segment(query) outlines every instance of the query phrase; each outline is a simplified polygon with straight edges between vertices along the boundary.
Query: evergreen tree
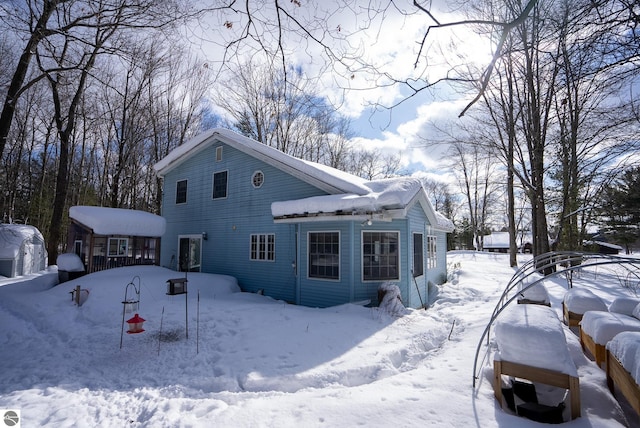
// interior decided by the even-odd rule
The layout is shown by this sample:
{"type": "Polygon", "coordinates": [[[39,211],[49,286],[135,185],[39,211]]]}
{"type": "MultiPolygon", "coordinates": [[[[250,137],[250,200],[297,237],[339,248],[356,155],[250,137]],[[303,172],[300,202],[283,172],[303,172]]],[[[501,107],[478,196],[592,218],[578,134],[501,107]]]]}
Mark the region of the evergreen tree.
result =
{"type": "Polygon", "coordinates": [[[624,245],[628,255],[631,251],[631,247],[637,240],[639,236],[640,226],[640,167],[634,167],[623,172],[620,178],[612,183],[607,190],[604,197],[602,207],[603,222],[605,226],[605,233],[610,236],[617,244],[624,245]]]}

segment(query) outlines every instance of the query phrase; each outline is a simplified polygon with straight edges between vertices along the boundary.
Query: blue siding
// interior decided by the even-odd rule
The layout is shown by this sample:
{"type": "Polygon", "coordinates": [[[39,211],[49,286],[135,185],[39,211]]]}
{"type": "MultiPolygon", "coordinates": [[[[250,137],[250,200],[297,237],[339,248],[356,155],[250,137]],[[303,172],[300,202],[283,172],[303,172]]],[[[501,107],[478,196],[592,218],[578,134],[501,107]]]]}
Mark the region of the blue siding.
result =
{"type": "Polygon", "coordinates": [[[235,276],[243,290],[254,292],[263,288],[269,296],[296,303],[296,279],[293,264],[295,260],[295,226],[287,224],[274,224],[270,206],[273,201],[295,199],[326,194],[312,186],[294,178],[288,174],[229,146],[220,143],[211,145],[196,155],[190,157],[167,174],[164,179],[163,214],[167,221],[167,229],[162,241],[162,265],[175,269],[178,249],[178,236],[190,234],[200,235],[206,231],[208,239],[202,242],[202,271],[235,276]],[[250,261],[250,235],[255,233],[275,233],[276,256],[274,261],[250,261]],[[213,172],[228,171],[228,183],[227,198],[213,200],[213,172]],[[188,179],[186,204],[175,204],[176,181],[188,179]],[[264,184],[259,188],[254,188],[251,181],[252,175],[257,170],[264,172],[264,184]],[[222,160],[216,163],[215,156],[216,146],[224,145],[222,160]]]}
{"type": "Polygon", "coordinates": [[[377,290],[382,281],[362,281],[362,231],[394,231],[399,233],[400,279],[394,282],[399,286],[404,305],[416,308],[427,302],[427,281],[438,282],[446,270],[445,233],[438,232],[438,268],[431,271],[426,268],[428,221],[420,205],[416,204],[410,208],[407,219],[397,219],[390,222],[375,221],[370,226],[354,220],[301,222],[297,224],[275,223],[271,214],[271,203],[275,201],[292,200],[327,194],[325,192],[275,167],[221,142],[215,142],[187,158],[164,176],[163,215],[167,222],[166,232],[161,241],[161,265],[175,269],[180,235],[202,236],[205,231],[208,239],[202,241],[202,256],[201,271],[235,276],[243,290],[253,292],[263,289],[266,295],[293,303],[321,307],[368,300],[374,305],[378,305],[377,290]],[[308,277],[308,235],[309,231],[338,231],[340,235],[340,278],[336,280],[323,280],[308,277]],[[250,235],[275,233],[275,261],[250,261],[250,235]],[[411,273],[413,262],[413,232],[423,233],[424,274],[414,279],[411,273]],[[213,199],[213,173],[227,170],[227,198],[213,199]],[[176,184],[178,180],[187,180],[187,203],[175,204],[176,184]],[[259,170],[264,174],[264,184],[256,189],[252,183],[252,175],[259,170]],[[222,161],[216,161],[216,147],[223,146],[222,161]]]}

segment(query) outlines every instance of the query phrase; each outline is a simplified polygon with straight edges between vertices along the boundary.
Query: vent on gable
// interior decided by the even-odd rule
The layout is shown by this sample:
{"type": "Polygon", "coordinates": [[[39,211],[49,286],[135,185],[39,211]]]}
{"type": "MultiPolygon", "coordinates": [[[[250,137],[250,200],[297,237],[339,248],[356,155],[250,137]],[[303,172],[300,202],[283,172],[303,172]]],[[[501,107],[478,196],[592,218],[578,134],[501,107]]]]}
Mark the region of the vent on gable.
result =
{"type": "Polygon", "coordinates": [[[223,146],[220,146],[216,148],[216,161],[218,162],[222,160],[223,148],[223,146]]]}

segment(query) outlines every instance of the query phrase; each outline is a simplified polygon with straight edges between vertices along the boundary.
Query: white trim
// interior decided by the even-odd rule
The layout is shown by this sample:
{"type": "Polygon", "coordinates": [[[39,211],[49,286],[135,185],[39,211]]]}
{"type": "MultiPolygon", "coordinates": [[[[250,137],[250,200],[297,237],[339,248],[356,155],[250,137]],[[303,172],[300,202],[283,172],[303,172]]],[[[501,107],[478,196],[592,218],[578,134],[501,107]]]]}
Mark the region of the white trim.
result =
{"type": "MultiPolygon", "coordinates": [[[[276,262],[276,244],[275,242],[276,234],[272,232],[268,233],[250,233],[249,236],[250,240],[249,245],[249,261],[264,262],[276,262]],[[252,247],[251,249],[252,241],[252,236],[265,236],[267,240],[266,243],[268,249],[268,236],[273,236],[273,259],[265,258],[264,259],[258,258],[251,258],[252,252],[252,247]]],[[[269,249],[265,250],[265,255],[268,255],[268,250],[269,249]]],[[[259,250],[256,250],[256,254],[259,254],[259,250]]],[[[258,246],[259,244],[259,237],[258,239],[258,246]]]]}
{"type": "Polygon", "coordinates": [[[306,261],[307,266],[306,271],[306,276],[308,280],[318,281],[333,282],[340,282],[341,280],[343,267],[341,258],[342,254],[342,239],[340,230],[312,230],[308,231],[307,230],[306,261]],[[310,268],[309,264],[310,262],[309,258],[310,254],[310,234],[314,234],[323,233],[338,233],[338,279],[328,278],[322,278],[314,277],[310,276],[310,268]]]}
{"type": "Polygon", "coordinates": [[[254,171],[251,177],[251,183],[254,189],[256,189],[261,188],[264,183],[265,179],[265,175],[262,170],[257,170],[255,171],[254,171]],[[257,185],[255,183],[255,179],[258,174],[260,174],[262,178],[261,179],[260,183],[257,185]]]}
{"type": "Polygon", "coordinates": [[[402,280],[401,246],[401,235],[400,230],[379,230],[375,229],[369,230],[362,229],[361,232],[360,246],[361,264],[361,281],[364,283],[368,283],[384,281],[398,281],[398,282],[402,280]],[[364,279],[364,233],[393,233],[397,234],[398,240],[397,245],[398,263],[397,267],[398,277],[391,279],[364,279]]]}
{"type": "Polygon", "coordinates": [[[129,247],[129,237],[109,237],[107,243],[107,257],[128,257],[129,247]],[[117,253],[112,255],[111,251],[111,241],[117,241],[117,253]],[[125,242],[124,250],[124,254],[120,254],[120,240],[125,242]]]}

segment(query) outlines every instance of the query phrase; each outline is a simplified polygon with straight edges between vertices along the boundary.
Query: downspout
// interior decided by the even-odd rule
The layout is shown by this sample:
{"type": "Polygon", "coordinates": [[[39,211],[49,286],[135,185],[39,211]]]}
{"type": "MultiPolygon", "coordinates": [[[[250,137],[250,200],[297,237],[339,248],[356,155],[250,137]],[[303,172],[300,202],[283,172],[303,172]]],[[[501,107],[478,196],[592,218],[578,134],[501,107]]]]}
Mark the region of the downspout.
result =
{"type": "Polygon", "coordinates": [[[350,298],[350,302],[353,302],[355,298],[355,277],[353,267],[356,266],[355,261],[355,248],[356,242],[354,234],[355,233],[355,229],[354,225],[355,221],[351,221],[349,224],[350,237],[349,254],[349,263],[351,267],[349,271],[350,279],[349,277],[350,298]]]}
{"type": "Polygon", "coordinates": [[[425,289],[425,311],[429,304],[430,299],[428,291],[428,285],[430,280],[429,263],[428,264],[429,256],[428,252],[429,250],[429,244],[428,246],[429,238],[429,234],[431,227],[429,224],[425,223],[425,237],[423,245],[424,245],[424,255],[426,256],[424,262],[425,281],[424,285],[425,289]]]}
{"type": "Polygon", "coordinates": [[[296,295],[295,300],[297,305],[301,305],[301,291],[300,268],[301,253],[300,236],[300,224],[296,223],[294,226],[295,255],[295,259],[293,263],[295,264],[294,270],[295,280],[295,288],[296,295]]]}

